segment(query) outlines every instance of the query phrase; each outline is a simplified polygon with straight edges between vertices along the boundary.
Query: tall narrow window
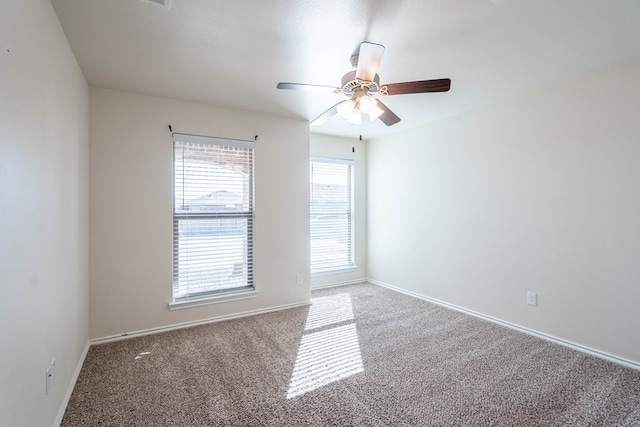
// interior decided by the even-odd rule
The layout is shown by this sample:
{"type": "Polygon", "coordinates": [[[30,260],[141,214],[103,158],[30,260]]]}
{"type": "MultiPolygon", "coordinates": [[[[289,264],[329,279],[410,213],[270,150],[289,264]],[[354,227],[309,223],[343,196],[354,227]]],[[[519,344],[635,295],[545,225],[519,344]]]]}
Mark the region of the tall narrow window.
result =
{"type": "Polygon", "coordinates": [[[253,224],[254,220],[253,183],[253,142],[221,139],[188,135],[174,134],[174,193],[173,226],[173,299],[178,302],[231,290],[253,289],[253,224]]]}
{"type": "Polygon", "coordinates": [[[311,192],[310,203],[310,227],[311,273],[319,273],[354,267],[353,258],[353,228],[352,224],[353,212],[353,161],[321,158],[316,158],[311,161],[310,170],[311,192]]]}

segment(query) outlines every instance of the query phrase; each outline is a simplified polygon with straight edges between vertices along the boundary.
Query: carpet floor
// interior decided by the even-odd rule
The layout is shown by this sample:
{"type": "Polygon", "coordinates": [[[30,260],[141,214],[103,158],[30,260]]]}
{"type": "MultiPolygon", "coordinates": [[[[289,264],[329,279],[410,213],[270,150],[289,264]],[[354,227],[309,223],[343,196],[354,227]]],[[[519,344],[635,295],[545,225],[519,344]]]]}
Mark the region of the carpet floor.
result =
{"type": "Polygon", "coordinates": [[[310,306],[91,346],[64,415],[62,426],[531,426],[640,426],[640,371],[626,368],[522,333],[377,286],[365,283],[314,291],[310,306]]]}

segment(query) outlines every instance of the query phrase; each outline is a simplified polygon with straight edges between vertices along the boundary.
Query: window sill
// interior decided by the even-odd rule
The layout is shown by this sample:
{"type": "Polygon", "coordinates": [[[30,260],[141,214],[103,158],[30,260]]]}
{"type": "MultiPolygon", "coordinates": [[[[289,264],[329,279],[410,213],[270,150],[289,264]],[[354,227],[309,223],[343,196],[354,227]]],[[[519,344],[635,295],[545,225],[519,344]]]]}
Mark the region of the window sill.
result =
{"type": "Polygon", "coordinates": [[[310,276],[321,276],[335,274],[339,274],[351,272],[358,270],[358,266],[354,265],[351,266],[321,270],[312,271],[310,276]]]}
{"type": "Polygon", "coordinates": [[[187,299],[178,301],[174,301],[168,304],[170,310],[176,310],[207,305],[253,298],[258,297],[258,291],[254,289],[255,290],[250,290],[235,292],[230,292],[218,295],[212,295],[203,297],[187,299]]]}

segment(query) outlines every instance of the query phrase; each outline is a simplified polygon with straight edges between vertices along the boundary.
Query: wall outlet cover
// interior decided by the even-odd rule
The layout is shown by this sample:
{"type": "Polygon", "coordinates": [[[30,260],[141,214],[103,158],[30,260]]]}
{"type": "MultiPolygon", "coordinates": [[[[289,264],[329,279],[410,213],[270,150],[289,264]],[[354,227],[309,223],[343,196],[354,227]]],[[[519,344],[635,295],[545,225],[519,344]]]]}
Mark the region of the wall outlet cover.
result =
{"type": "Polygon", "coordinates": [[[533,306],[537,306],[537,293],[531,291],[527,291],[527,304],[533,306]]]}

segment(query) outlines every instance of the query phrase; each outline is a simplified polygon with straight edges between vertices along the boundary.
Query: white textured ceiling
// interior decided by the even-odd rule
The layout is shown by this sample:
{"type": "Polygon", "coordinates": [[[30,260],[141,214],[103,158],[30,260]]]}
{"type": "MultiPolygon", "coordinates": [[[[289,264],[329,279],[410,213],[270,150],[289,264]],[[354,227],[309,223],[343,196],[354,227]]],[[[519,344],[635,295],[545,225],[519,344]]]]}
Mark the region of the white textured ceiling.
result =
{"type": "Polygon", "coordinates": [[[640,58],[640,1],[634,0],[326,0],[173,0],[171,10],[137,0],[51,0],[89,85],[97,86],[311,120],[344,97],[340,95],[275,89],[279,81],[339,86],[341,76],[351,69],[349,58],[363,40],[381,44],[387,47],[378,72],[383,83],[450,77],[453,85],[449,93],[400,95],[384,98],[384,103],[403,119],[400,123],[388,128],[378,121],[355,127],[337,116],[312,131],[347,136],[363,135],[367,139],[435,120],[549,86],[589,72],[640,58]]]}

